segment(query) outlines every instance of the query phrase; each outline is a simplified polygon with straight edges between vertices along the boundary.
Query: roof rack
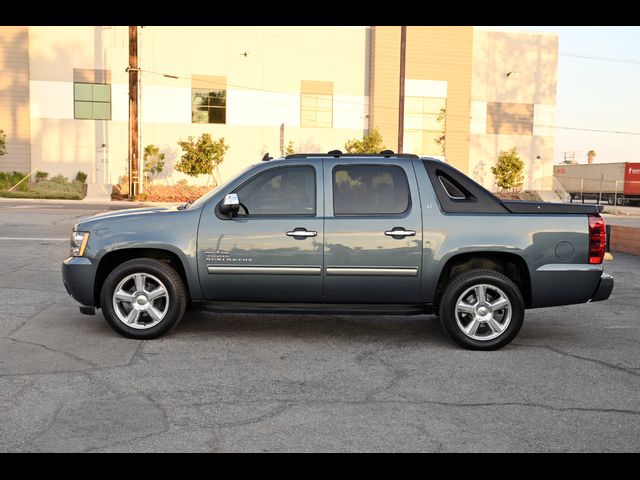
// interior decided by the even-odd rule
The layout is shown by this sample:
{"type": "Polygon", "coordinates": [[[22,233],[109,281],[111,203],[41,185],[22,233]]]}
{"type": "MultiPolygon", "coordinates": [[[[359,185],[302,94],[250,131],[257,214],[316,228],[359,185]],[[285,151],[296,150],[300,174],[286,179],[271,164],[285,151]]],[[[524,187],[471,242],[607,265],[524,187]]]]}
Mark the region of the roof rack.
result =
{"type": "Polygon", "coordinates": [[[285,156],[288,159],[303,158],[324,157],[331,156],[337,158],[348,157],[346,158],[359,157],[378,157],[387,158],[391,157],[406,158],[420,158],[414,154],[396,154],[391,150],[384,150],[378,154],[357,154],[343,153],[339,150],[332,150],[327,153],[297,153],[285,156]]]}

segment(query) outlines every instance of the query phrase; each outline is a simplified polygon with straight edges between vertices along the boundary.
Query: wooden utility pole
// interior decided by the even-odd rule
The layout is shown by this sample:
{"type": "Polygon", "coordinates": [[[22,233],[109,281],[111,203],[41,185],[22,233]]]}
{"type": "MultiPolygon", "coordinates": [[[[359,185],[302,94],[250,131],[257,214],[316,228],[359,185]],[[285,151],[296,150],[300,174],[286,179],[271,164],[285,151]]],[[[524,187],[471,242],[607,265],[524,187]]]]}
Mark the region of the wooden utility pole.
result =
{"type": "Polygon", "coordinates": [[[401,26],[400,58],[400,76],[399,95],[398,140],[398,148],[397,153],[403,153],[404,118],[405,90],[406,48],[406,26],[401,26]]]}
{"type": "Polygon", "coordinates": [[[138,152],[138,92],[139,80],[138,57],[138,43],[137,26],[129,26],[129,65],[128,69],[129,77],[129,193],[130,198],[139,193],[139,184],[140,180],[138,164],[139,163],[138,152]]]}

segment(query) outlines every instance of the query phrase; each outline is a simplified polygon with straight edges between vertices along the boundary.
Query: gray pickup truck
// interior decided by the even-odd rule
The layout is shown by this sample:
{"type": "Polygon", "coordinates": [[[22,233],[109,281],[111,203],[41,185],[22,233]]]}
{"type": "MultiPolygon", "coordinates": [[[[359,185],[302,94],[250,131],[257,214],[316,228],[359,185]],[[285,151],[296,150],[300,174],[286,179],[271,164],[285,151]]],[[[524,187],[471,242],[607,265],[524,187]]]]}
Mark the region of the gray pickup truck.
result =
{"type": "Polygon", "coordinates": [[[525,309],[607,300],[613,288],[613,278],[602,271],[607,232],[598,206],[510,201],[503,201],[448,164],[435,159],[406,154],[348,155],[333,151],[326,154],[297,154],[278,159],[267,158],[188,205],[107,212],[83,220],[73,227],[70,257],[63,262],[62,273],[66,289],[81,305],[80,312],[93,315],[98,307],[113,330],[129,338],[150,339],[164,334],[177,324],[189,306],[219,311],[357,313],[429,313],[438,315],[446,334],[463,347],[482,350],[497,349],[511,342],[522,326],[525,309]]]}

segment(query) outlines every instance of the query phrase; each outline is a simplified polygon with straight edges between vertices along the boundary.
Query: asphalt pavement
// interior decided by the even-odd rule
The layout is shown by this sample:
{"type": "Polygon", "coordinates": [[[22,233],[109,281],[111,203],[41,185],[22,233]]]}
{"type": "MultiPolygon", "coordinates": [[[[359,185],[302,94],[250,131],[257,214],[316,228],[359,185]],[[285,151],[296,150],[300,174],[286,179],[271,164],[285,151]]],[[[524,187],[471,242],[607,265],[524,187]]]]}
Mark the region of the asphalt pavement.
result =
{"type": "Polygon", "coordinates": [[[168,336],[152,341],[128,340],[113,333],[100,314],[84,317],[62,286],[60,264],[67,255],[71,225],[92,211],[51,205],[0,205],[0,451],[149,451],[543,451],[640,451],[640,295],[640,258],[618,253],[604,267],[617,279],[613,295],[607,302],[528,311],[520,335],[508,346],[496,352],[464,351],[449,341],[434,316],[348,316],[190,313],[168,336]]]}

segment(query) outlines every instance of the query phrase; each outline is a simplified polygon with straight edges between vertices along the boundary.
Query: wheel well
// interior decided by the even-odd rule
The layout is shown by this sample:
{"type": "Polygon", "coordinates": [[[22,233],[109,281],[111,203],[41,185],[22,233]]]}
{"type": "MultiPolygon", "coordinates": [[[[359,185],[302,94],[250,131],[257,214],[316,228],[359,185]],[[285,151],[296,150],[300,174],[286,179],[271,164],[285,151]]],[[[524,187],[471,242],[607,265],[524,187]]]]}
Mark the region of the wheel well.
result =
{"type": "Polygon", "coordinates": [[[474,269],[484,269],[497,271],[503,274],[513,281],[518,287],[522,293],[526,308],[529,308],[531,304],[531,280],[526,262],[519,256],[515,254],[499,252],[472,252],[457,255],[449,259],[443,268],[439,278],[435,296],[435,303],[438,304],[439,299],[450,280],[461,273],[474,269]]]}
{"type": "Polygon", "coordinates": [[[100,308],[100,296],[103,284],[109,273],[119,265],[129,260],[144,258],[151,258],[160,260],[170,265],[180,276],[188,293],[190,291],[184,267],[178,256],[171,251],[159,249],[139,248],[117,250],[107,253],[101,260],[98,266],[94,286],[94,301],[96,306],[100,308]]]}

